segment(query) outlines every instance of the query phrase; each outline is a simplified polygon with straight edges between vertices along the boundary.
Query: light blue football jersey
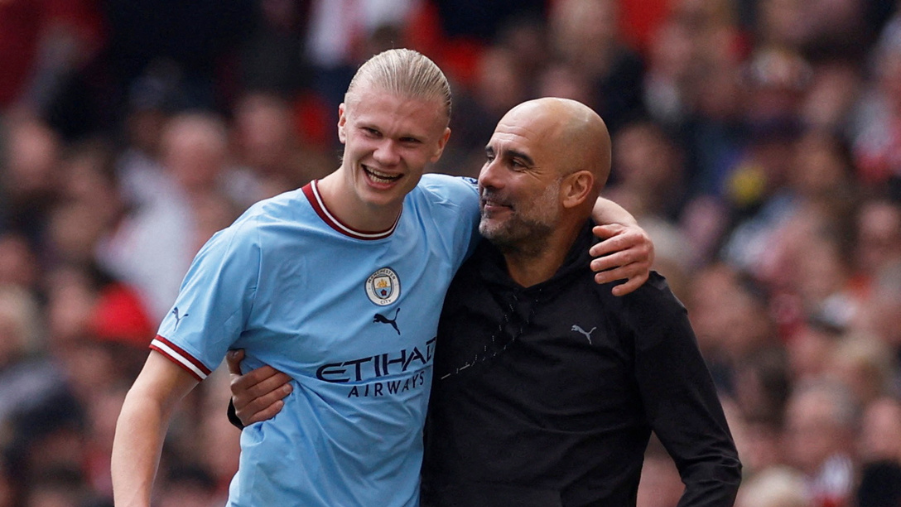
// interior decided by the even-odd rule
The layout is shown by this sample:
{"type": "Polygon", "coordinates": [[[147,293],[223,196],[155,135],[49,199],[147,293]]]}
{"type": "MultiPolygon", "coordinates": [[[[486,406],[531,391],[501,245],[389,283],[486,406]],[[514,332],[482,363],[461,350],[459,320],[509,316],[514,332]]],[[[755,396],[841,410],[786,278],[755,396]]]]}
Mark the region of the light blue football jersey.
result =
{"type": "Polygon", "coordinates": [[[345,227],[329,213],[319,198],[316,183],[256,204],[228,228],[216,234],[197,255],[183,283],[177,299],[151,346],[202,380],[220,363],[229,349],[246,349],[245,371],[267,364],[292,376],[294,389],[274,419],[251,425],[242,431],[240,467],[230,487],[229,506],[418,506],[423,428],[428,403],[438,318],[449,282],[478,239],[478,193],[472,180],[439,175],[424,175],[418,186],[406,197],[401,215],[391,230],[370,235],[345,227]]]}

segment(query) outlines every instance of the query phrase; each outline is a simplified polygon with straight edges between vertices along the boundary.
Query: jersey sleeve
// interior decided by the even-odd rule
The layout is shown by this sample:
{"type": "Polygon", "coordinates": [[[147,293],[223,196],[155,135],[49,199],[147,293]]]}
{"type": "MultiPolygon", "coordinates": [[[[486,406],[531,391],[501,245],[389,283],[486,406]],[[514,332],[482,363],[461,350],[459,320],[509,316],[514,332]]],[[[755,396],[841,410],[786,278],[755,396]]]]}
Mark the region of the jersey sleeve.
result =
{"type": "Polygon", "coordinates": [[[159,352],[183,368],[198,380],[203,380],[221,362],[230,346],[241,335],[251,310],[258,283],[261,260],[261,247],[257,230],[246,222],[237,223],[213,236],[195,257],[182,283],[179,294],[171,310],[162,321],[157,336],[151,343],[150,348],[159,352]]]}

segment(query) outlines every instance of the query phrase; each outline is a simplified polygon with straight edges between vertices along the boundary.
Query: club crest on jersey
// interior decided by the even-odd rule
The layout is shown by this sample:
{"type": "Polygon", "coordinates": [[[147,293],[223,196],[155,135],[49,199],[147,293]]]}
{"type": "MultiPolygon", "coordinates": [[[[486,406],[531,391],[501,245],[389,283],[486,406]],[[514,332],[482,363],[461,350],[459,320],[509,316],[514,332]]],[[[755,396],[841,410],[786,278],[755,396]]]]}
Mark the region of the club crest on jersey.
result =
{"type": "Polygon", "coordinates": [[[390,268],[382,268],[370,275],[365,284],[366,293],[370,300],[377,305],[384,306],[392,304],[399,298],[401,288],[397,273],[390,268]]]}

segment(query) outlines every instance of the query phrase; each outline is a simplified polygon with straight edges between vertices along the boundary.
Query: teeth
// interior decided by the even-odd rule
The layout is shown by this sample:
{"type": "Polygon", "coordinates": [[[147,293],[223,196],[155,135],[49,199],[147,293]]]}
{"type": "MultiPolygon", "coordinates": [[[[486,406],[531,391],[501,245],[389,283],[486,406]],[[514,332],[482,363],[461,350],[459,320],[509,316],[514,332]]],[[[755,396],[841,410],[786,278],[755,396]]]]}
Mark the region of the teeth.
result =
{"type": "Polygon", "coordinates": [[[370,176],[372,180],[378,183],[389,183],[395,181],[401,177],[400,175],[392,175],[387,173],[383,173],[372,169],[366,166],[366,170],[370,176]]]}

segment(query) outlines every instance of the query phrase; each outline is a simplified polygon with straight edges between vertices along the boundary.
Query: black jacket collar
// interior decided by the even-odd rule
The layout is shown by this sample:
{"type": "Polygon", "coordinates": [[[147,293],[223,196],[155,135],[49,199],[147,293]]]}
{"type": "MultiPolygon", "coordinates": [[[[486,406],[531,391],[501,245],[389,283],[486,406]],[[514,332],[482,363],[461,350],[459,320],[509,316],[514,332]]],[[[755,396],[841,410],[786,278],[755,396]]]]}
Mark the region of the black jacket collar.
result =
{"type": "Polygon", "coordinates": [[[591,258],[589,250],[596,240],[591,230],[594,225],[589,219],[580,231],[562,264],[553,277],[548,280],[527,288],[522,287],[509,276],[503,254],[487,240],[481,242],[475,255],[478,260],[478,269],[484,281],[490,286],[499,286],[510,290],[539,293],[558,288],[569,283],[572,278],[582,275],[590,275],[590,265],[591,258]]]}

